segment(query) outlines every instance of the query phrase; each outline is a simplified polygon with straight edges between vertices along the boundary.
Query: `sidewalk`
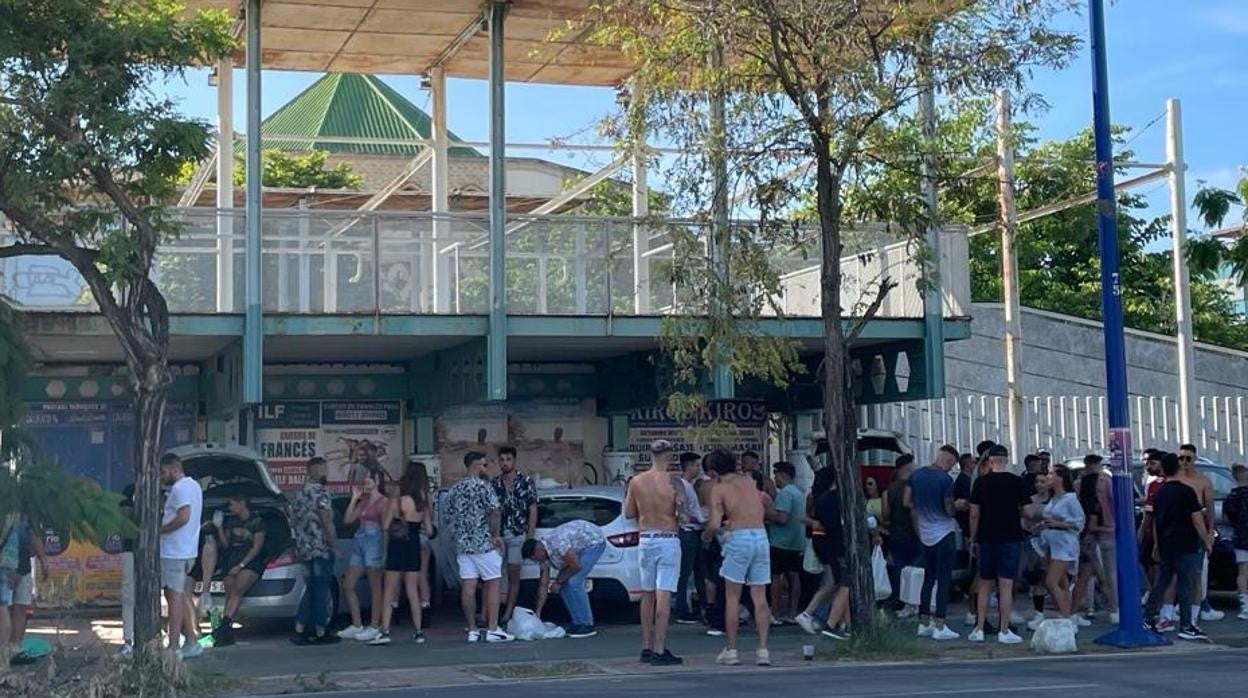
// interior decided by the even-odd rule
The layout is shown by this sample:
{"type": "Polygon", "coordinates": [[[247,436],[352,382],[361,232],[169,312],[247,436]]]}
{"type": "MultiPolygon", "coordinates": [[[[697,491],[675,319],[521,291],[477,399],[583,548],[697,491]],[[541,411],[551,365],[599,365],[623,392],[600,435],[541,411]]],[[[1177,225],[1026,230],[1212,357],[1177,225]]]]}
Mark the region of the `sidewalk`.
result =
{"type": "MultiPolygon", "coordinates": [[[[683,666],[662,669],[639,664],[639,627],[633,624],[603,625],[595,638],[467,645],[459,628],[461,622],[448,609],[438,613],[423,645],[412,643],[407,626],[396,626],[391,645],[376,647],[345,640],[336,645],[297,647],[289,643],[285,623],[240,629],[236,646],[211,649],[192,665],[198,670],[241,682],[240,693],[285,693],[346,688],[359,689],[407,686],[453,685],[556,676],[613,676],[712,668],[715,656],[723,646],[723,638],[706,636],[703,626],[673,625],[668,645],[686,660],[683,666]]],[[[120,641],[120,625],[115,619],[58,618],[36,618],[29,633],[52,642],[60,651],[56,661],[62,665],[114,652],[120,641]]],[[[965,640],[969,629],[963,625],[964,605],[951,606],[951,627],[963,635],[960,640],[944,643],[920,641],[924,651],[921,657],[899,656],[887,660],[907,663],[934,659],[997,660],[1034,656],[1029,645],[1031,633],[1024,633],[1024,644],[1006,647],[991,641],[978,646],[965,640]]],[[[802,645],[811,644],[821,648],[818,662],[826,662],[832,639],[808,636],[795,626],[772,628],[771,650],[773,666],[785,668],[803,667],[802,645]]],[[[1205,624],[1213,643],[1195,644],[1175,640],[1175,646],[1153,652],[1201,651],[1216,646],[1248,646],[1248,623],[1230,616],[1224,621],[1205,624]]],[[[1110,628],[1104,620],[1080,631],[1079,638],[1081,654],[1117,652],[1094,644],[1093,639],[1110,628]]],[[[756,641],[752,627],[742,628],[739,644],[743,666],[752,670],[756,641]]]]}

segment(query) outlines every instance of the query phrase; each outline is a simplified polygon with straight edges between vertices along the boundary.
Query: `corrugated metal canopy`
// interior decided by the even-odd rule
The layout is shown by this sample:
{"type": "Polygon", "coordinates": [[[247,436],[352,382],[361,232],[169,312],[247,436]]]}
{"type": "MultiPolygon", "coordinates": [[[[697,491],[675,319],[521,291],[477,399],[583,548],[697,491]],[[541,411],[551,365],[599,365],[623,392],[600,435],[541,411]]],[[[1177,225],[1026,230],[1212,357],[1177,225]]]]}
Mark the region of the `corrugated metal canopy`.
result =
{"type": "MultiPolygon", "coordinates": [[[[265,0],[262,10],[263,67],[267,69],[370,74],[422,74],[433,68],[444,55],[443,67],[450,77],[487,78],[489,37],[482,27],[484,0],[265,0]],[[458,39],[467,33],[471,36],[460,46],[458,39]]],[[[631,64],[616,50],[585,43],[576,33],[551,41],[551,35],[582,15],[590,0],[513,0],[506,24],[506,79],[510,81],[578,85],[617,85],[633,71],[631,64]]],[[[240,0],[186,0],[189,9],[220,8],[237,11],[240,0]]]]}

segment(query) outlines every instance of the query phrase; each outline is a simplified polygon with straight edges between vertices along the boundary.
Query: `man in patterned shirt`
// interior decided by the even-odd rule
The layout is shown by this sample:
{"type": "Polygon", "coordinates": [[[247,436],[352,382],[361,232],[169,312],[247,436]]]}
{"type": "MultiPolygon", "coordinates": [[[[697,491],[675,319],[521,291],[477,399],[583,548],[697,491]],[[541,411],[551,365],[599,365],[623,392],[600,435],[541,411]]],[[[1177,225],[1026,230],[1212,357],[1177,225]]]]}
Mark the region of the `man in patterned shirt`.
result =
{"type": "Polygon", "coordinates": [[[541,575],[535,612],[540,617],[549,591],[559,592],[573,622],[567,633],[570,638],[588,638],[596,635],[586,584],[588,575],[605,550],[606,540],[598,526],[583,520],[574,520],[560,525],[538,540],[530,539],[523,544],[522,557],[541,563],[541,575]],[[550,570],[553,566],[558,572],[554,581],[550,582],[550,570]]]}
{"type": "Polygon", "coordinates": [[[446,516],[456,541],[458,566],[461,583],[461,604],[467,624],[467,642],[474,643],[482,640],[492,643],[511,641],[515,638],[499,628],[499,584],[501,576],[503,542],[500,530],[501,516],[500,503],[494,488],[483,478],[487,460],[482,452],[470,451],[463,457],[467,475],[446,494],[447,509],[446,516]],[[488,629],[483,634],[476,628],[476,593],[479,581],[483,583],[483,603],[488,629]]]}
{"type": "Polygon", "coordinates": [[[505,625],[512,616],[518,597],[522,561],[521,548],[526,541],[533,538],[537,520],[537,490],[532,478],[517,469],[515,447],[503,446],[498,449],[500,475],[491,481],[500,502],[502,513],[501,529],[504,545],[505,560],[507,567],[507,599],[501,622],[505,625]]]}
{"type": "Polygon", "coordinates": [[[297,554],[304,563],[307,589],[300,603],[295,620],[295,633],[290,640],[296,645],[331,644],[340,641],[337,636],[328,632],[330,588],[335,576],[334,565],[335,532],[330,497],[325,485],[327,478],[327,465],[324,458],[314,457],[306,462],[307,476],[302,487],[290,501],[291,534],[297,554]],[[308,630],[315,630],[310,636],[308,630]]]}

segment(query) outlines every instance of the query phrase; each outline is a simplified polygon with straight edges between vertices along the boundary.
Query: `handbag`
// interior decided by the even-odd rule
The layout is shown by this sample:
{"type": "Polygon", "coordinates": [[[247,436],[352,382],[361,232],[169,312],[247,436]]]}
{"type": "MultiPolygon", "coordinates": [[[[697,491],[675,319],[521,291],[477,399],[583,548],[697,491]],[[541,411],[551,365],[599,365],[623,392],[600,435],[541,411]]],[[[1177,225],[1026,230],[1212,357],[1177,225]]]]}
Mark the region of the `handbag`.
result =
{"type": "Polygon", "coordinates": [[[808,538],[803,555],[803,567],[804,571],[810,574],[820,574],[823,570],[823,566],[821,562],[818,558],[813,547],[813,540],[808,538]]]}

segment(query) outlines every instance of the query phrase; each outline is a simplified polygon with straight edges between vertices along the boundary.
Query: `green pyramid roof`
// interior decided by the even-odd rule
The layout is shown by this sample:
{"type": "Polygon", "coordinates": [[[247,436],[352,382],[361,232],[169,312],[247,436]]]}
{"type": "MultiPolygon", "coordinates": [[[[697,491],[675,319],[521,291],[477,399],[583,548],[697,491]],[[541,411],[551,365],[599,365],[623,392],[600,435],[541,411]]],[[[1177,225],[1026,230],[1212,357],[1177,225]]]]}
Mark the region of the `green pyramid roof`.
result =
{"type": "MultiPolygon", "coordinates": [[[[330,73],[318,80],[262,122],[265,147],[294,151],[303,151],[315,148],[332,152],[415,156],[424,146],[413,144],[374,144],[342,143],[320,140],[329,137],[392,139],[431,138],[431,117],[377,77],[368,75],[330,73]],[[298,140],[269,137],[274,136],[300,136],[298,140]]],[[[471,147],[450,147],[450,155],[461,157],[481,156],[471,147]]],[[[451,143],[463,141],[448,132],[451,143]]]]}

